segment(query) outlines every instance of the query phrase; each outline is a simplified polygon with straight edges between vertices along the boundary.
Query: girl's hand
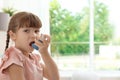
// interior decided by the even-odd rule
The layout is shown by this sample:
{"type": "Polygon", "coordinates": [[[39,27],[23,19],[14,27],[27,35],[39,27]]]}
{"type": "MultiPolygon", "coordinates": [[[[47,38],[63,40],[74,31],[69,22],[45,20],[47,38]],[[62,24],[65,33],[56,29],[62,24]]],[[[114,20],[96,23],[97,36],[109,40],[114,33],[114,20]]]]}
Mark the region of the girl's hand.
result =
{"type": "Polygon", "coordinates": [[[36,39],[35,43],[39,48],[40,53],[43,54],[47,52],[48,52],[48,48],[50,43],[50,36],[46,34],[42,34],[39,36],[37,36],[37,41],[36,39]],[[40,41],[39,42],[39,40],[40,40],[40,41]]]}

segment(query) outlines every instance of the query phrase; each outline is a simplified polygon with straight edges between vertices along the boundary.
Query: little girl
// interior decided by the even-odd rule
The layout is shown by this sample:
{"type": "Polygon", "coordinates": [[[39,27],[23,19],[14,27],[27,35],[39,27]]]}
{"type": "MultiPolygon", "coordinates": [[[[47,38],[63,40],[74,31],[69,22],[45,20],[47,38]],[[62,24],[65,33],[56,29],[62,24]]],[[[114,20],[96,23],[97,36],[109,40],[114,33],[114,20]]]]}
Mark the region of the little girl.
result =
{"type": "Polygon", "coordinates": [[[40,33],[40,29],[42,25],[42,24],[39,18],[35,15],[31,13],[27,12],[19,12],[17,13],[11,17],[8,28],[7,34],[6,47],[4,55],[2,58],[2,62],[0,65],[0,80],[43,80],[43,78],[45,78],[49,80],[59,80],[59,76],[58,69],[55,63],[51,57],[48,51],[48,49],[50,42],[50,36],[45,34],[43,34],[44,37],[40,43],[39,39],[41,38],[40,33]],[[39,54],[32,53],[34,49],[31,44],[33,44],[33,43],[38,46],[38,48],[39,54]],[[9,48],[9,43],[10,39],[14,42],[14,46],[10,46],[9,48]]]}

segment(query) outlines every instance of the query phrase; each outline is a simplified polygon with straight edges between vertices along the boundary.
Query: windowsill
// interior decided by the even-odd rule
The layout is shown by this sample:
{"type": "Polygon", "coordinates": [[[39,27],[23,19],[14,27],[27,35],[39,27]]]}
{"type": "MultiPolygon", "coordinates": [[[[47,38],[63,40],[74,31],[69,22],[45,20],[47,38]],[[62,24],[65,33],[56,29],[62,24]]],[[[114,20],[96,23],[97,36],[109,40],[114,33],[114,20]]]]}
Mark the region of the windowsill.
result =
{"type": "MultiPolygon", "coordinates": [[[[95,75],[98,75],[100,80],[120,80],[120,71],[95,71],[93,72],[97,74],[95,75]]],[[[75,71],[77,70],[73,71],[69,71],[65,70],[67,71],[63,70],[65,71],[60,71],[60,73],[61,79],[59,80],[71,80],[73,75],[73,73],[77,72],[82,73],[80,72],[84,73],[82,72],[89,73],[91,72],[89,71],[75,71]]]]}

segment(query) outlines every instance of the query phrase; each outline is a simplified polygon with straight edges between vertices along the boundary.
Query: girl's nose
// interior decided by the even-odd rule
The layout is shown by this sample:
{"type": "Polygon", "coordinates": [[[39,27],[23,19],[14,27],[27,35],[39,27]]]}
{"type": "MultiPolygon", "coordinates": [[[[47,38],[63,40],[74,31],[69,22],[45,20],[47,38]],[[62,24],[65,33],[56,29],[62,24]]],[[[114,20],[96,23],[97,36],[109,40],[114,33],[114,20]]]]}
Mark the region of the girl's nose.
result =
{"type": "Polygon", "coordinates": [[[32,38],[36,38],[37,34],[33,32],[32,31],[31,36],[32,38]]]}

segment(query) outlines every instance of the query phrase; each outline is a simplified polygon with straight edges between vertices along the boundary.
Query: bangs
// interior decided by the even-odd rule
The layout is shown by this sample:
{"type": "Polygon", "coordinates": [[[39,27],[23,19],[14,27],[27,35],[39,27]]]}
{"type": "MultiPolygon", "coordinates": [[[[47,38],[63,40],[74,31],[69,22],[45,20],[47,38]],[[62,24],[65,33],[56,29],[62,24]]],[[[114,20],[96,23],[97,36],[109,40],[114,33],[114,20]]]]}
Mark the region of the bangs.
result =
{"type": "Polygon", "coordinates": [[[37,28],[41,28],[42,26],[40,19],[36,16],[31,14],[28,15],[23,17],[20,19],[20,21],[19,28],[24,27],[37,28]]]}

